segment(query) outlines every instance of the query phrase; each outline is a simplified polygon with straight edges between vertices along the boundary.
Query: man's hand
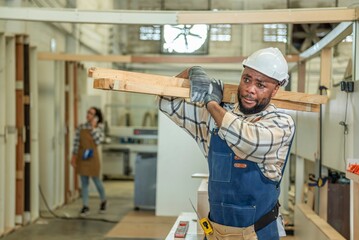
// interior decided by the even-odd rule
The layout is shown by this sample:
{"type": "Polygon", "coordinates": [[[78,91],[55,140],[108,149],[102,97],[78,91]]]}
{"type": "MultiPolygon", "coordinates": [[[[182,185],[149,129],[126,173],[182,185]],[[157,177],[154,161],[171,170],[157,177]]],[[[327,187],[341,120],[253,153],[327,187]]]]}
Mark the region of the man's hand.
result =
{"type": "Polygon", "coordinates": [[[203,102],[205,97],[209,90],[210,84],[211,83],[210,79],[202,67],[196,66],[189,68],[190,91],[190,98],[192,102],[203,102]]]}
{"type": "Polygon", "coordinates": [[[218,103],[219,105],[222,101],[223,97],[223,83],[221,80],[217,80],[213,78],[210,83],[209,89],[207,94],[205,95],[204,100],[206,106],[210,101],[214,101],[218,103]]]}

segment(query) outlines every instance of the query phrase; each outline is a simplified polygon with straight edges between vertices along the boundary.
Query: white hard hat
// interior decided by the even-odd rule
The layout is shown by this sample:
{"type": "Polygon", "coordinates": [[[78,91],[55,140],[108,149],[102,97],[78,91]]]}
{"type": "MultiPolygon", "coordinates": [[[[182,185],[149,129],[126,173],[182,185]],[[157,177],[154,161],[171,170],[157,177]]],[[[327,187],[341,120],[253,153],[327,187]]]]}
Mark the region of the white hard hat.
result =
{"type": "Polygon", "coordinates": [[[278,48],[269,47],[271,48],[267,48],[261,49],[251,54],[248,58],[243,61],[243,67],[249,67],[265,75],[278,81],[281,86],[286,86],[288,82],[289,77],[288,72],[288,65],[286,60],[283,55],[278,48]]]}

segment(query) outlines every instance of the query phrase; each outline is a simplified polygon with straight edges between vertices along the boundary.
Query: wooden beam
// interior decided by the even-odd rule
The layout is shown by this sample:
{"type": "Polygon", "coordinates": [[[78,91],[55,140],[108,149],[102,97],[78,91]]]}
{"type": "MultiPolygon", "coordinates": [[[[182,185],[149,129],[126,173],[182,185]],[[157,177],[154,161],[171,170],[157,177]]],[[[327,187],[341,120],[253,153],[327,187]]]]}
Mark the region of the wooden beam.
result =
{"type": "Polygon", "coordinates": [[[16,223],[23,224],[24,206],[24,185],[25,187],[24,178],[24,167],[25,163],[24,154],[24,140],[25,133],[24,122],[24,103],[23,105],[24,97],[24,41],[25,35],[16,35],[16,123],[17,133],[16,156],[16,213],[16,223]]]}
{"type": "Polygon", "coordinates": [[[104,62],[115,62],[130,63],[131,61],[131,56],[123,55],[99,55],[91,54],[93,55],[87,54],[79,54],[59,53],[43,52],[39,52],[38,55],[38,59],[41,60],[45,60],[66,61],[83,61],[104,62]]]}
{"type": "MultiPolygon", "coordinates": [[[[240,63],[247,57],[241,56],[210,56],[212,57],[206,56],[162,56],[164,55],[158,56],[149,56],[144,55],[140,56],[133,56],[131,62],[134,63],[189,63],[214,63],[218,64],[223,63],[240,63]]],[[[299,59],[299,56],[297,56],[297,59],[299,59]]]]}
{"type": "MultiPolygon", "coordinates": [[[[190,84],[188,79],[150,74],[131,72],[111,69],[97,68],[90,68],[88,72],[88,76],[95,79],[93,84],[94,88],[108,90],[132,92],[166,96],[171,96],[189,98],[190,90],[190,84]]],[[[327,97],[325,96],[307,94],[284,91],[280,90],[272,100],[278,107],[288,109],[303,111],[319,111],[319,104],[323,104],[327,102],[327,97]]],[[[233,84],[225,84],[223,101],[226,102],[233,103],[237,101],[237,90],[238,86],[233,84]]]]}
{"type": "MultiPolygon", "coordinates": [[[[242,63],[246,56],[187,56],[175,56],[153,55],[104,55],[76,54],[62,53],[42,52],[38,52],[38,59],[41,60],[68,61],[76,61],[107,62],[130,63],[217,63],[215,64],[224,63],[242,63]]],[[[299,55],[287,55],[285,59],[289,62],[299,62],[299,55]]]]}
{"type": "Polygon", "coordinates": [[[0,19],[5,20],[35,21],[48,22],[61,22],[81,24],[155,24],[163,25],[168,24],[223,24],[227,23],[232,24],[252,24],[275,23],[286,23],[290,24],[307,23],[338,23],[348,21],[354,21],[358,19],[357,8],[308,8],[286,9],[264,10],[212,11],[177,11],[129,10],[113,10],[101,11],[74,9],[44,8],[10,7],[0,7],[0,19]]]}
{"type": "Polygon", "coordinates": [[[277,23],[291,23],[295,24],[302,23],[335,23],[347,21],[352,21],[358,18],[356,14],[356,9],[346,8],[314,8],[308,9],[285,9],[263,10],[232,11],[215,11],[211,13],[207,12],[196,12],[194,11],[178,12],[178,22],[185,24],[217,24],[221,23],[238,24],[254,24],[277,23]],[[341,19],[341,21],[337,20],[341,19]]]}

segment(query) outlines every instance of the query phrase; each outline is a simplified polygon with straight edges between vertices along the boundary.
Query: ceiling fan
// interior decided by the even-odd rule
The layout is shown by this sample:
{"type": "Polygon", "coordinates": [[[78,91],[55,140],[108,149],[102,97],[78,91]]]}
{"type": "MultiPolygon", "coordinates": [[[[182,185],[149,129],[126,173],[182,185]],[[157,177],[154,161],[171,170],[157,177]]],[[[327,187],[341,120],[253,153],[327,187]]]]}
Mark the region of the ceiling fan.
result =
{"type": "Polygon", "coordinates": [[[295,50],[301,52],[302,52],[309,48],[316,43],[326,35],[336,26],[335,24],[325,23],[316,23],[314,24],[293,24],[291,38],[291,43],[295,50]]]}

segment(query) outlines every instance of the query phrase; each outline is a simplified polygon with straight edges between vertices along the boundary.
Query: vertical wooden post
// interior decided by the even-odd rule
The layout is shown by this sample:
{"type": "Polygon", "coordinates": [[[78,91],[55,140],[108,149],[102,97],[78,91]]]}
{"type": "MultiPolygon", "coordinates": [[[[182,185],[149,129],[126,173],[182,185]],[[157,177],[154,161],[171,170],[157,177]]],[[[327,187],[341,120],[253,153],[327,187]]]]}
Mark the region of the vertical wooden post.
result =
{"type": "Polygon", "coordinates": [[[24,71],[24,47],[23,43],[24,41],[24,37],[18,34],[16,37],[16,122],[17,134],[16,157],[16,220],[15,220],[17,224],[23,224],[24,202],[24,133],[24,71]]]}
{"type": "Polygon", "coordinates": [[[320,85],[325,87],[329,89],[330,87],[331,80],[332,74],[332,48],[324,48],[321,52],[321,56],[320,75],[320,85]]]}
{"type": "MultiPolygon", "coordinates": [[[[77,66],[76,62],[74,62],[72,63],[73,71],[72,69],[73,77],[73,92],[74,100],[73,104],[74,108],[74,129],[76,129],[79,123],[78,122],[78,92],[77,73],[77,66]]],[[[74,175],[75,191],[78,191],[79,189],[79,185],[78,180],[77,173],[78,172],[74,171],[74,175]]]]}
{"type": "Polygon", "coordinates": [[[69,164],[70,158],[70,144],[69,123],[70,119],[69,110],[70,110],[69,106],[70,102],[69,89],[69,64],[66,60],[65,65],[65,132],[65,160],[65,202],[66,204],[70,202],[71,198],[70,183],[70,162],[69,164]]]}
{"type": "Polygon", "coordinates": [[[300,62],[298,62],[298,82],[297,91],[300,92],[305,92],[306,76],[306,62],[304,61],[300,62]]]}

